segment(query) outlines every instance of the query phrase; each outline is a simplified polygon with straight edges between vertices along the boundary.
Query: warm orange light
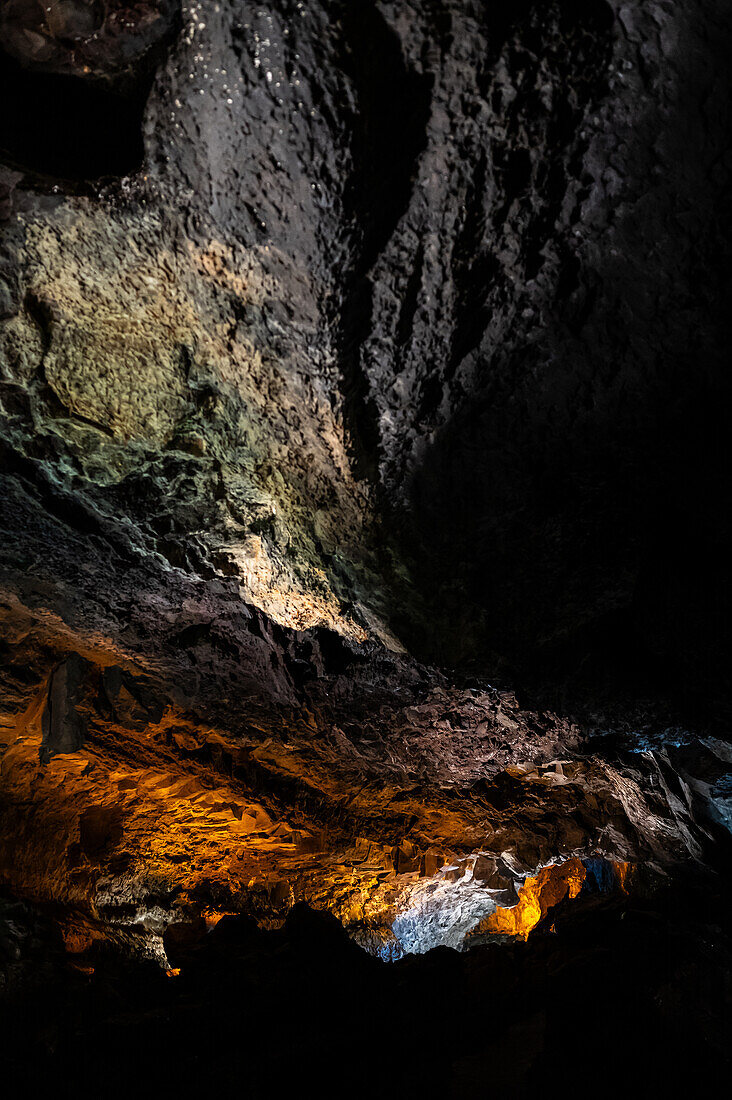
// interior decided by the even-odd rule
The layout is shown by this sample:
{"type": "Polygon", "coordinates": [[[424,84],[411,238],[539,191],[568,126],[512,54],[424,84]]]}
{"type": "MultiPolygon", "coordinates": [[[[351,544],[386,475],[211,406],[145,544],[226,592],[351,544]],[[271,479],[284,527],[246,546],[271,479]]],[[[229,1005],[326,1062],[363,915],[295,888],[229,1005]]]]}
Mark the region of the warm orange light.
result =
{"type": "Polygon", "coordinates": [[[499,909],[486,920],[484,931],[512,935],[525,939],[550,908],[566,897],[573,899],[580,893],[587,874],[584,864],[578,859],[570,859],[563,863],[543,868],[536,876],[530,876],[519,890],[519,901],[513,908],[499,909]]]}
{"type": "Polygon", "coordinates": [[[220,920],[225,916],[235,915],[230,912],[222,912],[211,910],[207,910],[202,913],[206,926],[206,931],[209,932],[214,929],[220,920]]]}
{"type": "Polygon", "coordinates": [[[73,927],[62,929],[65,950],[70,954],[81,954],[88,950],[93,944],[93,937],[89,931],[73,927]]]}
{"type": "MultiPolygon", "coordinates": [[[[527,878],[519,891],[519,900],[515,906],[508,908],[500,908],[482,922],[476,932],[515,936],[525,940],[533,929],[551,908],[566,898],[575,899],[580,893],[587,877],[587,869],[580,859],[570,859],[561,864],[548,866],[539,871],[537,875],[527,878]]],[[[627,893],[627,883],[634,866],[627,862],[612,862],[616,883],[620,890],[627,893]]]]}
{"type": "Polygon", "coordinates": [[[92,976],[96,969],[92,966],[84,965],[80,963],[75,962],[70,964],[79,972],[87,976],[92,976]]]}
{"type": "Polygon", "coordinates": [[[614,862],[613,866],[615,873],[617,884],[622,892],[627,893],[627,884],[633,869],[633,865],[628,862],[614,862]]]}

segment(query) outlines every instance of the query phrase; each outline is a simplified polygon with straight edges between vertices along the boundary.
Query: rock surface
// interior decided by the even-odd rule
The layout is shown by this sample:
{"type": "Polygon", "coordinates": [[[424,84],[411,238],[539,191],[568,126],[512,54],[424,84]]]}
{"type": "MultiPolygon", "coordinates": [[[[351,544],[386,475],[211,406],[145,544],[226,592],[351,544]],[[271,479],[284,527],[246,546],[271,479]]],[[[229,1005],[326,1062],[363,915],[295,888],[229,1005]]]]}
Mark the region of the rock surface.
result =
{"type": "MultiPolygon", "coordinates": [[[[459,0],[174,3],[170,0],[9,0],[0,11],[0,87],[14,96],[0,124],[0,622],[0,882],[12,896],[8,956],[41,958],[50,983],[87,979],[98,955],[115,960],[100,1019],[112,1018],[115,982],[149,981],[153,1015],[166,1013],[154,965],[191,972],[193,1002],[205,1004],[226,927],[275,974],[284,998],[290,978],[271,957],[304,918],[311,936],[388,997],[392,980],[297,904],[335,915],[355,939],[383,958],[539,930],[577,903],[581,931],[558,947],[508,947],[531,996],[550,996],[533,968],[557,964],[565,1016],[589,1044],[594,1032],[569,1009],[579,950],[608,928],[627,977],[665,903],[695,874],[717,898],[730,853],[730,522],[726,495],[729,311],[725,306],[730,159],[727,147],[730,21],[722,1],[558,0],[498,5],[459,0]],[[287,930],[275,941],[222,913],[287,930]],[[619,924],[631,909],[635,947],[619,924]]],[[[544,1008],[519,1012],[504,963],[488,946],[482,962],[434,961],[405,972],[405,1013],[434,974],[437,991],[465,981],[479,1002],[470,1035],[495,1027],[491,1050],[527,1050],[516,1088],[536,1088],[558,1039],[544,1008]],[[499,1026],[475,990],[495,977],[515,1015],[499,1026]]],[[[658,1049],[679,1005],[659,969],[644,987],[658,1049]]],[[[451,1057],[453,1096],[471,1095],[486,1054],[451,1057]]],[[[680,989],[710,963],[681,936],[680,989]]],[[[718,1058],[722,1044],[708,1019],[685,1049],[718,1058]]],[[[32,1004],[32,971],[10,961],[5,982],[32,1004]]],[[[77,1052],[95,1014],[78,991],[79,1033],[68,1049],[77,1052]]],[[[221,1084],[235,1080],[240,1064],[225,1060],[221,1084]]],[[[697,994],[705,1021],[720,1004],[697,994]]],[[[506,1096],[511,1073],[493,1067],[506,1096]]]]}

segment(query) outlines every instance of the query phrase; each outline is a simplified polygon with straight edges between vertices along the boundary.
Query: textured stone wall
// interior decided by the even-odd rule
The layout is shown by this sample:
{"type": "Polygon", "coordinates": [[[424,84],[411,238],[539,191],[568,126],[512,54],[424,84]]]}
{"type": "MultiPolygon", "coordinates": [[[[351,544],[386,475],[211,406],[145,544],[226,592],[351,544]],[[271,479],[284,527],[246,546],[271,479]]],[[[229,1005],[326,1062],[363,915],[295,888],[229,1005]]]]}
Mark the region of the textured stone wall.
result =
{"type": "Polygon", "coordinates": [[[672,866],[714,857],[728,814],[728,749],[689,723],[673,693],[720,713],[728,684],[729,512],[723,494],[727,439],[728,25],[723,3],[568,1],[495,5],[471,0],[166,3],[11,0],[1,8],[0,88],[16,92],[0,125],[0,384],[2,687],[2,875],[14,889],[100,915],[118,902],[159,932],[177,905],[230,907],[274,920],[299,896],[351,920],[385,912],[450,861],[486,854],[522,876],[555,859],[603,857],[672,866]]]}
{"type": "Polygon", "coordinates": [[[330,625],[358,640],[371,635],[439,660],[563,677],[586,652],[631,659],[700,695],[717,690],[726,660],[728,513],[720,497],[727,400],[723,254],[728,245],[724,10],[721,4],[519,3],[505,9],[478,3],[183,4],[62,4],[47,18],[35,3],[16,0],[3,10],[4,72],[48,83],[42,98],[57,126],[79,115],[64,97],[69,80],[90,105],[89,131],[68,141],[68,180],[43,162],[44,130],[33,157],[6,137],[2,309],[4,437],[36,472],[131,526],[127,536],[155,561],[201,576],[236,576],[248,597],[286,626],[330,625]],[[145,149],[135,170],[89,182],[82,152],[135,113],[145,149]]]}

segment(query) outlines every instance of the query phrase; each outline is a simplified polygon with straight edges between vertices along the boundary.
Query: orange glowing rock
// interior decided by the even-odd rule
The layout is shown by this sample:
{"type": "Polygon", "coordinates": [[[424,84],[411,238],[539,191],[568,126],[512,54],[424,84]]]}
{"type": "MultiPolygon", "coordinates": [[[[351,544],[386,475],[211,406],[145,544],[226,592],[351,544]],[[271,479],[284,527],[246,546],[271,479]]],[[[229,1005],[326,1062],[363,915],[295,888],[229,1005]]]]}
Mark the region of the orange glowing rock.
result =
{"type": "Polygon", "coordinates": [[[74,927],[70,927],[62,930],[65,950],[70,954],[81,954],[89,949],[93,943],[93,937],[89,931],[74,927]]]}
{"type": "Polygon", "coordinates": [[[613,862],[613,866],[618,886],[622,892],[627,893],[627,889],[628,881],[632,874],[633,870],[633,865],[628,862],[613,862]]]}
{"type": "MultiPolygon", "coordinates": [[[[500,908],[482,922],[475,931],[482,934],[488,933],[512,936],[526,940],[529,934],[550,909],[566,898],[573,900],[579,896],[587,878],[587,869],[580,859],[570,859],[562,863],[543,868],[537,874],[526,879],[519,891],[519,902],[511,908],[500,908]]],[[[633,871],[633,864],[626,862],[612,862],[615,884],[622,892],[627,893],[627,883],[633,871]]],[[[550,931],[555,931],[553,924],[550,931]]]]}
{"type": "MultiPolygon", "coordinates": [[[[458,883],[470,868],[475,888],[513,888],[513,878],[489,852],[468,856],[490,837],[500,851],[533,821],[533,802],[521,784],[503,812],[493,807],[490,782],[475,800],[454,799],[393,778],[356,785],[321,758],[312,733],[320,721],[309,711],[298,715],[291,739],[282,744],[266,722],[244,737],[203,721],[174,702],[161,682],[104,639],[85,639],[50,620],[39,626],[25,615],[10,626],[25,637],[34,626],[34,645],[44,644],[42,668],[24,696],[24,706],[0,714],[0,878],[22,896],[87,915],[88,923],[68,920],[65,937],[69,953],[79,956],[105,934],[106,913],[126,924],[157,906],[157,898],[176,895],[173,907],[160,918],[201,938],[227,910],[249,913],[261,921],[280,922],[296,899],[330,911],[346,924],[361,923],[373,931],[389,925],[421,875],[458,883]],[[85,659],[84,674],[69,702],[83,719],[87,738],[78,752],[54,754],[42,764],[43,716],[53,672],[73,651],[85,659]],[[261,801],[270,776],[278,797],[261,801]]],[[[587,873],[578,859],[541,870],[522,884],[517,906],[497,910],[481,930],[525,937],[556,902],[579,895],[587,873]]],[[[506,773],[523,781],[547,780],[537,768],[522,765],[506,773]]],[[[578,784],[562,791],[561,807],[586,798],[578,784]]],[[[629,865],[615,865],[616,882],[625,889],[629,865]]],[[[587,772],[586,783],[606,781],[604,774],[587,772]]],[[[580,850],[584,836],[571,835],[571,850],[580,850]]],[[[578,774],[580,765],[562,767],[563,777],[578,774]]],[[[541,799],[555,798],[548,786],[541,799]]]]}
{"type": "Polygon", "coordinates": [[[571,859],[561,864],[546,867],[527,879],[519,890],[519,902],[511,908],[499,908],[480,925],[480,932],[515,936],[525,940],[549,909],[566,897],[573,899],[580,893],[587,874],[584,864],[578,859],[571,859]]]}
{"type": "Polygon", "coordinates": [[[75,970],[87,976],[92,976],[96,969],[92,966],[84,965],[83,964],[74,962],[72,965],[75,970]]]}
{"type": "Polygon", "coordinates": [[[205,922],[207,932],[213,930],[219,922],[224,916],[233,916],[234,914],[230,912],[222,912],[211,910],[205,910],[202,915],[205,922]]]}

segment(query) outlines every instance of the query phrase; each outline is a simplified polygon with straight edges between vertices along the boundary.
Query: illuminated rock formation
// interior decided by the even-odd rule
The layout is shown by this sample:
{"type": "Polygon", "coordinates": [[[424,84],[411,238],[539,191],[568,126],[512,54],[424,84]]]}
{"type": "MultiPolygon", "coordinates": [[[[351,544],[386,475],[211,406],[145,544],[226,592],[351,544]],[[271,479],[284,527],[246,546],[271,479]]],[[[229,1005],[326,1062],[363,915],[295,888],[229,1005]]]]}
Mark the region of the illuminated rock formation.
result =
{"type": "Polygon", "coordinates": [[[199,1019],[211,1052],[205,1091],[240,1089],[245,1069],[255,1097],[269,1094],[284,1003],[297,1005],[301,1064],[335,1057],[344,1082],[358,1057],[388,1048],[385,1094],[459,1096],[551,1094],[551,1054],[573,1042],[579,1079],[590,1081],[595,1033],[576,999],[594,996],[581,959],[592,958],[610,991],[599,1017],[618,1068],[648,1015],[651,1050],[670,1042],[709,1070],[722,1063],[723,996],[715,983],[730,944],[723,918],[730,824],[731,527],[726,495],[729,317],[718,260],[729,243],[727,121],[729,19],[718,0],[563,0],[484,3],[473,0],[182,0],[9,0],[0,6],[0,657],[0,973],[10,1007],[0,1023],[19,1073],[57,1053],[80,1095],[97,1094],[105,1025],[128,1034],[161,1094],[203,1086],[188,1010],[199,1019]],[[418,1018],[433,998],[444,1066],[426,1055],[418,1018]],[[361,1050],[332,1054],[312,1004],[333,1029],[365,1036],[361,1050]],[[163,1067],[143,1022],[148,1011],[176,1056],[163,1067]],[[343,989],[364,1002],[339,1019],[334,1006],[343,989]],[[640,991],[626,1023],[619,1011],[636,973],[640,991]],[[239,988],[267,1011],[249,1010],[241,1038],[239,988]],[[681,1026],[685,998],[696,1022],[681,1026]]]}

